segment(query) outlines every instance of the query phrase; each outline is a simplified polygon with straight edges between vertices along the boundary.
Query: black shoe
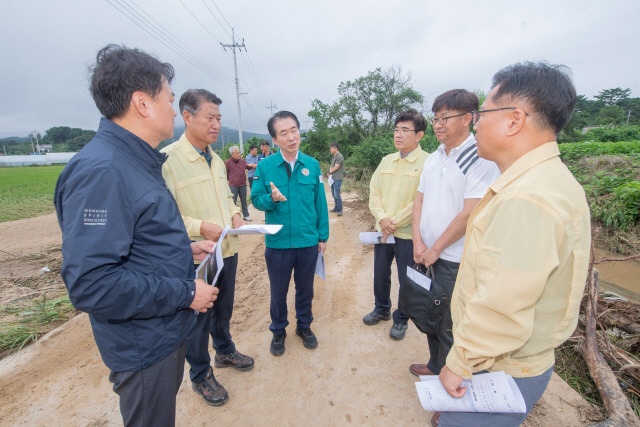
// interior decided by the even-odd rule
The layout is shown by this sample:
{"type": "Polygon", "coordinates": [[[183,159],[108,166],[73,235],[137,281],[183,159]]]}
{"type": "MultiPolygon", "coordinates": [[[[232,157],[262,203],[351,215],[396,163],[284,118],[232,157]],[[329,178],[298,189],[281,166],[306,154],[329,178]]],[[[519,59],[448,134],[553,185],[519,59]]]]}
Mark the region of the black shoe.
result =
{"type": "Polygon", "coordinates": [[[213,406],[219,406],[225,403],[228,399],[228,394],[222,385],[217,382],[213,374],[212,366],[209,370],[204,380],[199,383],[192,383],[192,389],[198,394],[203,397],[207,404],[213,406]]]}
{"type": "Polygon", "coordinates": [[[335,208],[329,211],[330,213],[334,213],[338,212],[335,208]]]}
{"type": "Polygon", "coordinates": [[[373,325],[377,324],[380,320],[384,320],[386,321],[391,319],[391,315],[389,311],[385,314],[378,313],[375,310],[363,317],[363,322],[368,325],[373,325]]]}
{"type": "Polygon", "coordinates": [[[317,339],[313,333],[310,328],[296,328],[295,333],[302,338],[304,346],[309,349],[315,349],[318,345],[317,339]]]}
{"type": "Polygon", "coordinates": [[[391,329],[390,330],[390,337],[395,340],[402,340],[405,336],[406,331],[408,327],[407,323],[401,324],[403,323],[394,323],[391,329]]]}
{"type": "Polygon", "coordinates": [[[281,334],[274,334],[270,347],[270,351],[274,356],[278,356],[282,355],[285,351],[285,345],[286,331],[281,334]]]}
{"type": "Polygon", "coordinates": [[[338,216],[342,216],[342,211],[338,211],[337,214],[338,216]]]}
{"type": "Polygon", "coordinates": [[[217,368],[224,368],[230,366],[242,371],[246,371],[251,370],[254,366],[254,361],[251,357],[244,355],[240,353],[237,350],[232,353],[227,355],[216,354],[214,360],[214,366],[217,368]]]}

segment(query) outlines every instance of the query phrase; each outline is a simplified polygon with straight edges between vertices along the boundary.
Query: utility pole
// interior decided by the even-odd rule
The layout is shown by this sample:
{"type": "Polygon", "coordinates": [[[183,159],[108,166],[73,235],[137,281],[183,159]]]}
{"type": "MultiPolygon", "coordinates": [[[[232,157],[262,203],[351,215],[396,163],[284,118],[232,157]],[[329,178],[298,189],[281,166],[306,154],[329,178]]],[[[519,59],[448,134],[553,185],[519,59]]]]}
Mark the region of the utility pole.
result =
{"type": "Polygon", "coordinates": [[[265,107],[270,110],[270,116],[273,116],[273,110],[278,108],[277,106],[273,104],[272,99],[270,105],[270,106],[265,107]]]}
{"type": "Polygon", "coordinates": [[[628,126],[630,117],[631,111],[632,110],[629,110],[628,113],[627,122],[626,122],[628,126]]]}
{"type": "Polygon", "coordinates": [[[242,132],[241,121],[241,112],[240,99],[239,82],[237,70],[236,49],[237,47],[240,51],[244,47],[246,52],[246,48],[243,38],[242,44],[236,43],[235,38],[235,33],[232,27],[232,44],[224,44],[220,43],[225,51],[227,47],[231,48],[233,53],[234,65],[236,92],[238,115],[238,131],[239,135],[240,151],[244,153],[243,144],[242,132]]]}
{"type": "MultiPolygon", "coordinates": [[[[32,151],[35,156],[35,150],[33,142],[33,134],[31,134],[30,137],[30,139],[32,147],[32,151]]],[[[33,130],[34,134],[35,134],[35,129],[33,130]]]]}

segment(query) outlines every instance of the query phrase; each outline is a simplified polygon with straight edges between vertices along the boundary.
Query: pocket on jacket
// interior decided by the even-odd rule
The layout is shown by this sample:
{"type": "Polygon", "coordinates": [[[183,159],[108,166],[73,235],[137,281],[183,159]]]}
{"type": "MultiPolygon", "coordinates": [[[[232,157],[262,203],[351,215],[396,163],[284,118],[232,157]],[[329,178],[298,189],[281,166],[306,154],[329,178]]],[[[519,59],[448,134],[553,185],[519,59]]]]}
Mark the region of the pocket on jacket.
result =
{"type": "Polygon", "coordinates": [[[175,183],[175,187],[176,189],[180,189],[194,185],[204,183],[210,180],[209,179],[206,175],[201,175],[195,177],[179,181],[175,183]]]}

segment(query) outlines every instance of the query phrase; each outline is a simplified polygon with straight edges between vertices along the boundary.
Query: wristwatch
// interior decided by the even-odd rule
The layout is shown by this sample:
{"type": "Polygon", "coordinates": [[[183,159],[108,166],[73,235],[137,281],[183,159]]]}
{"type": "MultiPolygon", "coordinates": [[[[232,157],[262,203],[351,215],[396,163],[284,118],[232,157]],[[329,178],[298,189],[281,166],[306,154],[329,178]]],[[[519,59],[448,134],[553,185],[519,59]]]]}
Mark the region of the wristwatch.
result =
{"type": "Polygon", "coordinates": [[[326,243],[327,240],[325,239],[318,239],[318,242],[321,243],[326,243]]]}

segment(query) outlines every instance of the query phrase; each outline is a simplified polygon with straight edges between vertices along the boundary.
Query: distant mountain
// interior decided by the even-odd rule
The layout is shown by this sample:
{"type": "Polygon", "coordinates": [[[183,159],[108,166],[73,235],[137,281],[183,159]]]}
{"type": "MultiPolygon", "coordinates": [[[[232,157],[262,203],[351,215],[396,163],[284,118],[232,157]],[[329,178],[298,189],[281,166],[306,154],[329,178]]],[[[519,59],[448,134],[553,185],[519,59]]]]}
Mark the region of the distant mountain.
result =
{"type": "MultiPolygon", "coordinates": [[[[234,145],[238,145],[239,137],[237,129],[234,129],[223,126],[218,141],[211,146],[213,150],[220,150],[223,145],[222,141],[224,137],[224,146],[234,145]]],[[[247,144],[247,140],[253,137],[257,137],[272,142],[268,133],[263,134],[245,131],[243,129],[243,140],[245,145],[247,144]]],[[[157,149],[160,149],[179,139],[184,132],[184,126],[175,128],[173,140],[164,140],[157,149]]]]}
{"type": "Polygon", "coordinates": [[[12,137],[8,137],[0,138],[0,142],[9,141],[25,142],[30,141],[30,138],[27,136],[28,137],[10,136],[12,137]]]}

